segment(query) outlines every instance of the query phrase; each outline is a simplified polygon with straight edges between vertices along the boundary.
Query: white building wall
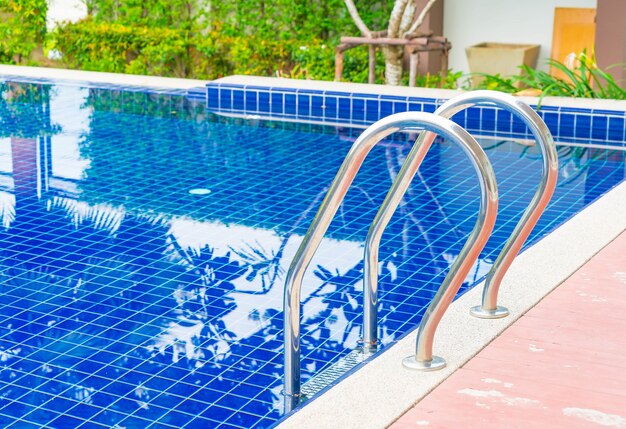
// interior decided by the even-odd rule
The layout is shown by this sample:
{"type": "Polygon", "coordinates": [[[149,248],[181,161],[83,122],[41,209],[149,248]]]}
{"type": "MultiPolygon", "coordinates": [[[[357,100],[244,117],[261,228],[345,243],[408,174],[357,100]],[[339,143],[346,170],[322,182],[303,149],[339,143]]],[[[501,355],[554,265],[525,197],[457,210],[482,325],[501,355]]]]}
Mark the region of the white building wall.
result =
{"type": "Polygon", "coordinates": [[[450,41],[452,45],[449,60],[449,67],[456,71],[470,72],[464,51],[466,47],[483,42],[537,44],[541,45],[538,62],[538,69],[547,70],[546,62],[550,55],[552,40],[554,9],[560,7],[596,8],[597,0],[444,0],[444,34],[450,41]]]}
{"type": "Polygon", "coordinates": [[[48,0],[47,27],[50,30],[56,27],[59,22],[68,21],[74,22],[79,20],[87,15],[87,6],[80,0],[48,0]]]}

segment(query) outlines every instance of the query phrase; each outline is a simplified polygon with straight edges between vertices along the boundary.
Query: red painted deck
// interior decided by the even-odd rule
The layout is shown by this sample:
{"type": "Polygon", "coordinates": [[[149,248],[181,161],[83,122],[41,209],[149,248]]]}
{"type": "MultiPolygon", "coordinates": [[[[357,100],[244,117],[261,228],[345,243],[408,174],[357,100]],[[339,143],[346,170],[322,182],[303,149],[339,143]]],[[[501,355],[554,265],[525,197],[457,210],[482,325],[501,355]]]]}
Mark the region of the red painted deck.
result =
{"type": "Polygon", "coordinates": [[[626,428],[626,232],[611,243],[556,289],[391,426],[392,429],[424,428],[551,428],[626,428]]]}

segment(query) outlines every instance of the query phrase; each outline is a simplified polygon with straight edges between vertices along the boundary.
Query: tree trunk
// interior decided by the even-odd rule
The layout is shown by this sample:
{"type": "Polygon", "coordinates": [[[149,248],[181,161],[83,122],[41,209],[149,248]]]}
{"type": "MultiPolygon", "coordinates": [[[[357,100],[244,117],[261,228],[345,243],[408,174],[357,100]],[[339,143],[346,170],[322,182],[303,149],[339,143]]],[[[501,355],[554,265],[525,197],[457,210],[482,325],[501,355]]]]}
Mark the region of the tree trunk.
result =
{"type": "Polygon", "coordinates": [[[407,5],[407,0],[395,0],[394,6],[390,15],[388,26],[388,37],[393,38],[399,37],[402,30],[401,28],[401,24],[407,5]]]}
{"type": "MultiPolygon", "coordinates": [[[[396,0],[392,14],[391,12],[388,28],[388,37],[398,38],[403,37],[406,31],[410,28],[415,11],[416,5],[414,0],[396,0]]],[[[389,85],[400,85],[402,76],[403,66],[404,46],[388,46],[383,49],[385,58],[385,83],[389,85]]]]}
{"type": "Polygon", "coordinates": [[[353,21],[364,37],[371,37],[371,32],[367,26],[362,20],[354,4],[353,0],[343,0],[346,6],[353,21]]]}
{"type": "Polygon", "coordinates": [[[383,48],[385,60],[385,83],[389,85],[400,85],[403,71],[403,64],[404,46],[387,46],[383,48]]]}
{"type": "MultiPolygon", "coordinates": [[[[401,38],[415,32],[422,22],[432,6],[438,0],[430,0],[420,14],[415,22],[414,21],[416,6],[416,0],[395,0],[393,8],[390,15],[387,30],[387,37],[392,38],[401,38]]],[[[401,81],[403,66],[404,46],[384,46],[383,49],[386,65],[385,70],[385,83],[391,85],[399,85],[401,81]]],[[[357,10],[353,0],[343,0],[354,22],[361,32],[364,37],[372,37],[372,33],[362,20],[357,10]]]]}

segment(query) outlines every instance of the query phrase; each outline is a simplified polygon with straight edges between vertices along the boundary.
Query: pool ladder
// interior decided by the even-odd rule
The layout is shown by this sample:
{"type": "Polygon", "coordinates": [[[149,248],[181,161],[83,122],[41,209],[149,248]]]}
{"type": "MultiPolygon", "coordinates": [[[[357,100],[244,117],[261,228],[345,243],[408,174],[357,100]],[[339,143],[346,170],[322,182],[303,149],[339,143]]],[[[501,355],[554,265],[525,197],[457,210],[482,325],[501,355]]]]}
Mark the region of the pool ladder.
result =
{"type": "Polygon", "coordinates": [[[300,293],[303,276],[328,227],[368,153],[378,142],[397,131],[420,128],[425,130],[419,136],[397,175],[370,228],[366,239],[364,262],[364,317],[363,344],[365,352],[373,352],[377,349],[378,265],[379,244],[383,233],[437,135],[441,135],[460,146],[470,160],[478,175],[481,192],[479,212],[474,228],[426,311],[418,329],[415,354],[402,360],[405,367],[429,371],[445,367],[445,360],[432,354],[435,331],[441,319],[486,243],[493,229],[497,215],[498,199],[497,183],[493,169],[484,151],[472,136],[449,118],[460,111],[480,103],[495,105],[516,115],[524,121],[537,141],[542,157],[542,178],[535,194],[487,275],[480,305],[470,309],[472,315],[482,318],[500,318],[508,315],[508,309],[497,305],[497,296],[502,279],[552,197],[557,182],[558,162],[555,144],[547,126],[531,107],[513,96],[493,91],[474,91],[457,96],[442,104],[433,114],[421,112],[407,112],[391,115],[369,126],[354,143],[341,166],[293,259],[286,277],[284,298],[285,350],[285,368],[284,385],[285,407],[288,412],[299,404],[301,393],[300,362],[300,293]]]}

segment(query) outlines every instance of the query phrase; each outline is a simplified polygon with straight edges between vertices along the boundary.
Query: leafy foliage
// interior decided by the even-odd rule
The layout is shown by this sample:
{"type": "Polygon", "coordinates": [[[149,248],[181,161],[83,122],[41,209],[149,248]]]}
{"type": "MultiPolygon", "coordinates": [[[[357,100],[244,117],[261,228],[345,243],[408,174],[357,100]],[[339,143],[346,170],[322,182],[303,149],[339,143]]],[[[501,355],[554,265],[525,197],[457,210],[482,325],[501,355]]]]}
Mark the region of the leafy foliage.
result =
{"type": "MultiPolygon", "coordinates": [[[[334,49],[321,39],[297,40],[264,39],[259,36],[233,36],[215,31],[205,34],[194,33],[188,30],[143,26],[130,26],[114,23],[100,22],[94,18],[66,25],[55,34],[55,47],[63,53],[67,67],[96,71],[157,75],[204,79],[212,79],[234,74],[265,75],[328,80],[332,80],[334,76],[334,49]]],[[[346,55],[344,76],[348,81],[367,82],[367,49],[354,49],[346,55]]],[[[384,65],[381,58],[378,65],[381,78],[384,65]]]]}
{"type": "Polygon", "coordinates": [[[88,8],[88,15],[100,23],[114,23],[127,26],[139,26],[163,28],[192,31],[201,28],[201,23],[206,17],[205,11],[210,3],[206,0],[127,0],[122,2],[107,0],[85,0],[88,8]]]}
{"type": "MultiPolygon", "coordinates": [[[[358,34],[358,30],[352,21],[342,0],[241,0],[234,2],[211,2],[211,12],[208,17],[211,30],[218,30],[222,33],[229,36],[249,36],[254,35],[265,40],[286,40],[297,38],[302,40],[319,39],[336,42],[341,35],[352,34],[358,34]]],[[[376,28],[383,27],[393,6],[393,0],[361,0],[359,3],[362,8],[364,21],[376,28]]]]}
{"type": "MultiPolygon", "coordinates": [[[[480,84],[472,88],[468,80],[465,89],[489,89],[512,93],[519,92],[518,82],[523,87],[540,90],[541,97],[548,96],[558,96],[591,98],[626,99],[626,90],[622,89],[612,76],[598,67],[594,56],[583,52],[577,56],[574,66],[570,66],[555,60],[549,60],[548,64],[564,74],[567,78],[560,78],[543,71],[533,69],[525,65],[520,67],[521,71],[519,75],[508,77],[497,75],[479,74],[484,77],[480,84]]],[[[626,65],[620,64],[611,67],[626,67],[626,65]]]]}
{"type": "MultiPolygon", "coordinates": [[[[108,0],[89,0],[89,17],[81,22],[66,25],[56,31],[54,38],[55,45],[63,54],[66,66],[90,70],[211,79],[233,74],[250,74],[326,80],[334,79],[334,48],[341,35],[358,33],[342,0],[318,1],[292,0],[244,0],[236,2],[221,2],[178,0],[170,1],[156,0],[120,2],[108,0]]],[[[367,49],[359,48],[347,52],[344,63],[343,79],[354,82],[367,82],[368,66],[367,49]]],[[[364,20],[373,28],[384,28],[394,1],[365,0],[360,2],[364,20]]],[[[379,53],[376,70],[377,82],[384,83],[384,58],[379,53]]],[[[424,76],[421,83],[425,86],[438,86],[442,78],[435,76],[424,76]]],[[[453,80],[446,80],[444,87],[452,87],[453,80]]]]}
{"type": "MultiPolygon", "coordinates": [[[[458,72],[449,69],[445,77],[440,73],[432,74],[428,73],[424,75],[418,75],[416,79],[416,86],[419,87],[433,88],[456,89],[458,88],[457,82],[463,77],[463,72],[458,71],[458,72]]],[[[408,85],[409,76],[403,76],[403,84],[408,85]]]]}
{"type": "Polygon", "coordinates": [[[186,76],[187,54],[189,43],[189,35],[187,31],[174,29],[132,26],[112,23],[101,23],[91,18],[77,23],[66,25],[55,39],[56,48],[63,52],[65,61],[69,67],[95,71],[162,74],[171,70],[174,76],[186,76]]]}
{"type": "Polygon", "coordinates": [[[47,0],[0,0],[0,61],[4,63],[30,63],[31,54],[43,43],[46,35],[47,0]]]}
{"type": "MultiPolygon", "coordinates": [[[[53,36],[53,46],[63,54],[64,63],[69,67],[89,70],[210,79],[235,74],[264,75],[326,80],[334,79],[334,47],[341,35],[358,33],[341,0],[319,1],[289,0],[244,0],[236,2],[219,2],[179,0],[170,1],[156,0],[119,2],[108,0],[91,0],[87,3],[90,17],[77,23],[69,23],[56,30],[53,36]]],[[[344,65],[344,79],[353,82],[367,82],[367,49],[354,49],[346,54],[344,65]]],[[[364,20],[374,28],[383,27],[394,1],[367,0],[361,2],[364,20]]],[[[384,61],[381,54],[377,60],[377,81],[383,83],[384,61]]]]}

